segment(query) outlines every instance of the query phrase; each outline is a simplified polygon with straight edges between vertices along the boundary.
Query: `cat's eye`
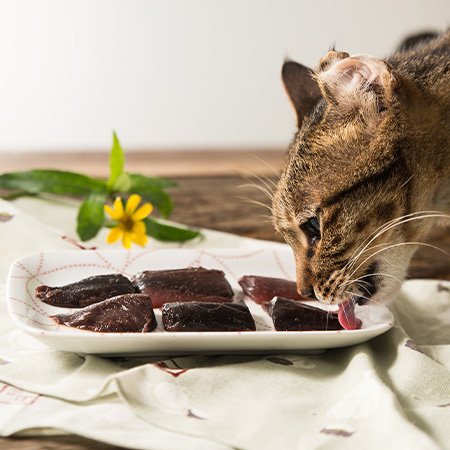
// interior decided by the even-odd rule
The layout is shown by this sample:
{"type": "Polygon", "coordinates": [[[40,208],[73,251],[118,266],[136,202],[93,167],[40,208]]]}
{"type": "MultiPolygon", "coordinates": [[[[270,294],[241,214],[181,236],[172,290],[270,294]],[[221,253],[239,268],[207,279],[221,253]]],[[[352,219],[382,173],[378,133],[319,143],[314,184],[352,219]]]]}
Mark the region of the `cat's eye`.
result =
{"type": "Polygon", "coordinates": [[[304,233],[305,233],[308,238],[309,242],[312,244],[316,244],[320,240],[321,236],[320,222],[318,217],[314,216],[301,225],[300,227],[304,233]]]}
{"type": "Polygon", "coordinates": [[[320,224],[319,220],[317,216],[314,216],[304,223],[304,227],[311,233],[320,236],[321,232],[320,228],[320,224]]]}

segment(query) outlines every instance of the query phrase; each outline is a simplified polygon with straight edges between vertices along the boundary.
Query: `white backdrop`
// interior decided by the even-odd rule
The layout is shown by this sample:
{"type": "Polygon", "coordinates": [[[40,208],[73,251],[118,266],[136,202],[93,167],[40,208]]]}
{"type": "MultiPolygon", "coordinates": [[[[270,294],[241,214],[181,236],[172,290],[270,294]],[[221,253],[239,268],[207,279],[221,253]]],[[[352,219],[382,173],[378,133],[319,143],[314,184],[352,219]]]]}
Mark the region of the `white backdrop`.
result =
{"type": "Polygon", "coordinates": [[[430,29],[442,30],[450,25],[450,0],[344,0],[297,1],[286,0],[0,0],[0,152],[55,150],[108,150],[112,141],[111,135],[114,128],[126,150],[162,149],[285,148],[295,128],[295,120],[280,80],[280,69],[286,56],[314,67],[333,43],[339,50],[385,56],[408,34],[430,29]]]}

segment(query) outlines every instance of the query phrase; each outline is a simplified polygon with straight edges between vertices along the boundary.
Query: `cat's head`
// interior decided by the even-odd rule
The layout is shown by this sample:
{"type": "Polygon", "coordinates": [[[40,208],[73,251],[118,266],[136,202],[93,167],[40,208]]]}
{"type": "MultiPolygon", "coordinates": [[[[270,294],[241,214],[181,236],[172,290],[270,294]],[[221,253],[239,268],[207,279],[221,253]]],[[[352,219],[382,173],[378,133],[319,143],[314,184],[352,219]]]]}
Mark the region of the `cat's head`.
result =
{"type": "Polygon", "coordinates": [[[423,222],[416,220],[398,219],[421,209],[426,199],[410,195],[413,184],[411,169],[405,160],[405,150],[410,144],[403,130],[411,111],[410,99],[414,92],[414,87],[400,77],[387,62],[363,55],[350,57],[347,53],[332,51],[320,63],[315,73],[294,62],[285,62],[282,73],[284,84],[297,114],[299,130],[293,140],[283,173],[273,197],[272,210],[273,224],[293,249],[296,261],[298,289],[302,294],[314,294],[322,302],[338,304],[352,297],[362,304],[369,299],[377,303],[386,301],[399,288],[414,250],[414,245],[404,243],[414,242],[424,234],[423,222]]]}

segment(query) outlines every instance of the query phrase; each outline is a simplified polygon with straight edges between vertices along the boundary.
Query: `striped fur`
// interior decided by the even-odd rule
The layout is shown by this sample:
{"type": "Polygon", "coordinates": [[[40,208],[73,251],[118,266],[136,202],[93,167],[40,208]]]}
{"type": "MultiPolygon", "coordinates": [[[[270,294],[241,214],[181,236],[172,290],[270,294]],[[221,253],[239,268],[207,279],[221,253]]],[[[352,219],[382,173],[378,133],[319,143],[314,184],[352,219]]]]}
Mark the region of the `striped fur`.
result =
{"type": "Polygon", "coordinates": [[[283,71],[283,81],[297,114],[299,129],[292,142],[283,172],[273,196],[272,210],[273,224],[293,249],[297,265],[298,290],[304,292],[313,291],[316,297],[327,303],[340,303],[352,296],[360,301],[385,302],[395,294],[405,277],[410,260],[419,243],[423,242],[433,224],[450,210],[450,31],[425,45],[393,55],[385,60],[363,55],[350,56],[346,53],[331,51],[320,62],[314,74],[295,62],[286,62],[283,71]],[[320,236],[311,239],[309,220],[317,216],[320,224],[320,236]]]}

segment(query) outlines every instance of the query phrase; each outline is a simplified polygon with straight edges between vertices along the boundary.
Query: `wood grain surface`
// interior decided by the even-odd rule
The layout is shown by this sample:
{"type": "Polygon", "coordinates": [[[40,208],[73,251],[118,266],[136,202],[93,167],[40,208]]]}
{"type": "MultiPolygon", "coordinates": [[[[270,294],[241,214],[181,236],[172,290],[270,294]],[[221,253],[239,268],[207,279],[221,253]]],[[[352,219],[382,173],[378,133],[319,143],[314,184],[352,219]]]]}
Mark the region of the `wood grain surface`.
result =
{"type": "MultiPolygon", "coordinates": [[[[177,159],[178,169],[174,170],[160,164],[157,175],[172,175],[173,179],[179,182],[180,187],[170,191],[175,205],[171,219],[192,227],[207,228],[265,240],[282,241],[275,232],[270,222],[268,209],[264,205],[268,206],[270,201],[267,195],[261,188],[265,189],[278,179],[265,163],[258,166],[258,171],[266,180],[235,174],[237,165],[229,160],[226,170],[198,169],[193,171],[188,167],[183,168],[183,161],[189,160],[189,154],[185,153],[177,159]]],[[[450,280],[450,257],[443,252],[450,253],[450,234],[448,228],[436,228],[429,237],[427,243],[438,248],[424,247],[420,248],[413,259],[409,272],[410,278],[433,278],[450,280]]],[[[116,450],[120,448],[75,436],[59,436],[40,438],[0,438],[0,449],[11,450],[116,450]]],[[[98,176],[107,176],[103,157],[101,166],[87,165],[82,172],[98,176]]],[[[151,166],[152,156],[146,155],[147,164],[135,162],[141,173],[156,175],[151,166]]],[[[282,152],[269,155],[270,165],[275,168],[282,164],[282,152]]],[[[26,169],[27,163],[9,165],[10,170],[26,169]]],[[[62,163],[63,167],[53,164],[53,168],[68,168],[68,162],[66,158],[62,163]]],[[[49,167],[52,160],[48,160],[44,167],[49,167]]],[[[214,162],[210,160],[208,164],[214,167],[214,162]]],[[[165,162],[170,165],[170,158],[165,162]]],[[[220,165],[219,157],[216,162],[220,165]]],[[[5,172],[9,170],[3,166],[5,172]]]]}

